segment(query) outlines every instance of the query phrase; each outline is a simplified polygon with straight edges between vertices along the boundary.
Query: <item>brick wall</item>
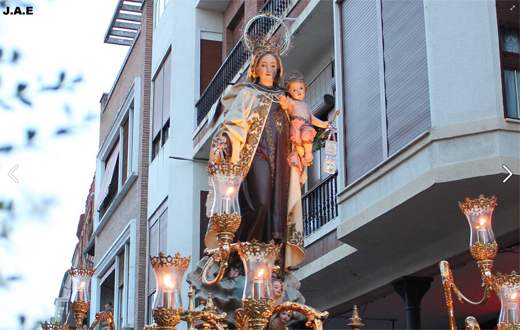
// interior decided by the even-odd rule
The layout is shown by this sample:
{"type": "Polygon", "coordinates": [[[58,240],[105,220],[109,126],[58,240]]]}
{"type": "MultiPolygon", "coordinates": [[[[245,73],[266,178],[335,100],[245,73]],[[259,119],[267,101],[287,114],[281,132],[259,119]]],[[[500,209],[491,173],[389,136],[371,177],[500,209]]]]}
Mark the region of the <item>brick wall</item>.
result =
{"type": "Polygon", "coordinates": [[[146,0],[143,4],[142,36],[144,44],[143,79],[141,123],[141,151],[139,155],[140,188],[139,221],[137,225],[136,281],[135,304],[135,328],[140,329],[144,327],[146,306],[146,267],[148,260],[146,253],[147,249],[147,229],[148,179],[150,136],[151,80],[153,33],[153,0],[146,0]]]}
{"type": "Polygon", "coordinates": [[[247,20],[258,12],[262,8],[264,1],[260,0],[231,0],[223,14],[224,15],[223,22],[224,20],[223,32],[224,30],[223,39],[223,48],[222,52],[223,60],[224,61],[241,37],[234,38],[234,34],[239,33],[247,20]],[[243,15],[239,15],[243,8],[243,15]]]}
{"type": "Polygon", "coordinates": [[[147,230],[148,165],[149,167],[150,127],[151,71],[153,20],[153,1],[147,0],[143,3],[142,11],[143,15],[140,34],[126,59],[121,72],[106,105],[105,110],[101,115],[100,136],[100,145],[108,133],[113,121],[137,75],[141,78],[141,92],[139,142],[139,157],[138,177],[108,221],[96,239],[95,259],[97,263],[107,251],[130,221],[135,218],[137,222],[136,245],[135,276],[134,325],[136,329],[144,328],[146,299],[146,270],[147,258],[146,254],[147,230]]]}

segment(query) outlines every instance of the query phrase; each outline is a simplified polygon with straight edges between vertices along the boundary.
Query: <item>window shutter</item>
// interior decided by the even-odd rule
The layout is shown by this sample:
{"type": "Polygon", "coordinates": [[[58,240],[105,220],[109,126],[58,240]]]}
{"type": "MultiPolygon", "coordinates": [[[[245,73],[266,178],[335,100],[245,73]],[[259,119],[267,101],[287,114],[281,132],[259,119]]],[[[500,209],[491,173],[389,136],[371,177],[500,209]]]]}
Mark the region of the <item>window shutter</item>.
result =
{"type": "Polygon", "coordinates": [[[119,259],[118,278],[118,285],[121,286],[124,284],[125,270],[125,250],[123,250],[121,254],[120,252],[119,259]]]}
{"type": "Polygon", "coordinates": [[[342,2],[342,38],[344,98],[343,112],[345,125],[345,131],[339,134],[345,138],[345,155],[347,185],[354,181],[382,162],[383,158],[381,111],[381,102],[379,62],[379,24],[377,12],[378,1],[350,0],[342,2]]]}
{"type": "Polygon", "coordinates": [[[163,83],[164,83],[163,72],[162,68],[161,68],[154,81],[153,109],[152,130],[152,139],[154,139],[160,131],[162,127],[163,99],[163,92],[164,88],[163,83]]]}
{"type": "Polygon", "coordinates": [[[112,178],[116,169],[116,166],[119,154],[119,140],[114,147],[109,157],[105,162],[105,170],[100,187],[98,191],[98,199],[96,205],[96,210],[98,210],[100,206],[107,196],[109,191],[109,186],[112,180],[112,178]]]}
{"type": "Polygon", "coordinates": [[[222,42],[218,41],[208,40],[201,39],[201,52],[200,75],[200,95],[204,92],[207,87],[220,67],[222,62],[222,42]]]}
{"type": "Polygon", "coordinates": [[[123,143],[122,164],[122,179],[121,181],[123,185],[125,183],[128,176],[128,161],[129,153],[128,155],[129,139],[129,119],[126,119],[126,120],[122,127],[123,133],[123,143]]]}
{"type": "Polygon", "coordinates": [[[416,0],[382,0],[382,8],[385,74],[387,127],[389,155],[392,155],[426,131],[431,127],[426,49],[423,2],[416,0]]]}
{"type": "Polygon", "coordinates": [[[313,152],[313,163],[311,166],[307,167],[306,166],[308,178],[307,191],[311,190],[319,184],[321,180],[321,167],[322,169],[321,154],[322,150],[320,150],[316,152],[313,152]]]}
{"type": "Polygon", "coordinates": [[[162,214],[159,219],[159,237],[158,248],[158,252],[162,252],[167,255],[167,245],[168,215],[168,209],[166,209],[162,214]]]}
{"type": "Polygon", "coordinates": [[[162,69],[163,73],[163,103],[162,110],[161,129],[170,117],[170,113],[171,81],[171,58],[170,54],[168,54],[162,69]]]}
{"type": "MultiPolygon", "coordinates": [[[[150,227],[149,236],[150,234],[149,241],[149,255],[154,256],[158,256],[159,252],[158,250],[159,236],[159,221],[155,221],[155,223],[150,227]]],[[[150,263],[148,263],[149,267],[148,268],[148,295],[155,291],[156,284],[155,281],[155,274],[153,269],[150,263]]]]}
{"type": "Polygon", "coordinates": [[[334,84],[333,67],[333,63],[331,62],[322,70],[318,76],[308,83],[308,90],[305,99],[311,111],[314,116],[319,117],[324,113],[324,111],[330,107],[330,105],[326,104],[324,100],[324,95],[328,94],[330,95],[334,95],[334,84]]]}

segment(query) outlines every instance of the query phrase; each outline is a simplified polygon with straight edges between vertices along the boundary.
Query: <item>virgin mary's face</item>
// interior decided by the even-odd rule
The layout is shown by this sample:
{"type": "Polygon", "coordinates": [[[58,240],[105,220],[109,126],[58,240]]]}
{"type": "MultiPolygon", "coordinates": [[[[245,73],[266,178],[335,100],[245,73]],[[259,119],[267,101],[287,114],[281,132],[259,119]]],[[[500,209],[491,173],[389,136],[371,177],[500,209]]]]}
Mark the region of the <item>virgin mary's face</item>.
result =
{"type": "Polygon", "coordinates": [[[275,78],[277,76],[279,65],[276,57],[271,54],[266,54],[261,57],[258,63],[256,70],[256,74],[258,75],[260,83],[266,86],[272,86],[275,78]]]}

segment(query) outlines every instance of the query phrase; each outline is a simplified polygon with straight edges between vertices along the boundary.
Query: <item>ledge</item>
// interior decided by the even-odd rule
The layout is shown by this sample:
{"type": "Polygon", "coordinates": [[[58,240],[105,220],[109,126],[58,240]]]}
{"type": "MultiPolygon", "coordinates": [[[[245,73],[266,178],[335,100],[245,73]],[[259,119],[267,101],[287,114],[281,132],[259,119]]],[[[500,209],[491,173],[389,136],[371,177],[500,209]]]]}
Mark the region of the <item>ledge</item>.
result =
{"type": "Polygon", "coordinates": [[[137,178],[137,174],[132,172],[129,177],[122,187],[105,213],[101,219],[92,236],[93,237],[97,237],[104,227],[108,222],[110,218],[122,201],[126,195],[137,178]]]}

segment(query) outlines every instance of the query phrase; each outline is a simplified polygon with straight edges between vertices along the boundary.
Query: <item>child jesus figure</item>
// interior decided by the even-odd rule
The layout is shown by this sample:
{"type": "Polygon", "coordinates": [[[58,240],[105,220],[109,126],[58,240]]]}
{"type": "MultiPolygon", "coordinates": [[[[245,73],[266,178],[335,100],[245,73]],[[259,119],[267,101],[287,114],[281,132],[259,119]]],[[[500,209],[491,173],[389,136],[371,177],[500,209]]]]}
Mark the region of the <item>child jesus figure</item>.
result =
{"type": "Polygon", "coordinates": [[[289,113],[290,119],[290,138],[293,148],[288,157],[289,164],[297,169],[300,175],[300,182],[303,186],[302,177],[305,166],[310,166],[313,161],[313,153],[312,155],[313,142],[316,135],[316,131],[312,125],[325,129],[329,126],[329,122],[321,120],[312,115],[308,105],[304,100],[308,87],[305,83],[303,76],[297,73],[291,73],[286,76],[285,81],[286,90],[289,96],[280,96],[279,100],[281,107],[289,113]]]}

